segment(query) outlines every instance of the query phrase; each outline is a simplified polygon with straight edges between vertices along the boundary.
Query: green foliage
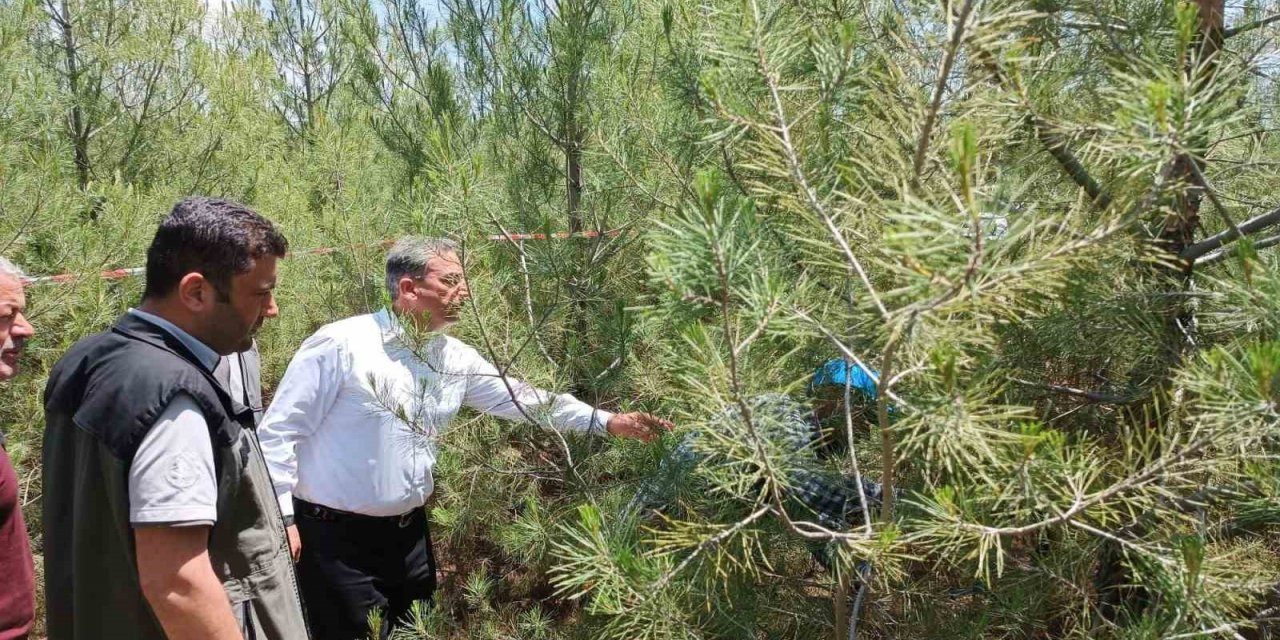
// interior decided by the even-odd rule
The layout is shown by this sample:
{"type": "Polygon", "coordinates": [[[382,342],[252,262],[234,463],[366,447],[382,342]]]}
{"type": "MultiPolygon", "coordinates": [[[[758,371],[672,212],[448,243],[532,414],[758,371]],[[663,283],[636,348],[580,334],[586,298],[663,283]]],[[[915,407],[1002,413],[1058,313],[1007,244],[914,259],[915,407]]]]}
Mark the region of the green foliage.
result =
{"type": "MultiPolygon", "coordinates": [[[[1277,447],[1280,432],[1280,270],[1269,223],[1210,247],[1199,244],[1276,208],[1274,25],[1232,31],[1219,50],[1197,3],[1137,1],[567,0],[563,2],[371,0],[204,4],[183,0],[0,0],[0,251],[35,275],[74,272],[76,280],[27,289],[37,334],[0,411],[39,554],[41,390],[48,367],[79,337],[103,328],[139,297],[139,281],[96,279],[97,271],[141,265],[155,224],[179,196],[195,192],[243,199],[280,224],[296,253],[282,265],[279,317],[259,336],[270,389],[302,339],[324,323],[382,305],[381,242],[409,232],[460,239],[476,301],[455,333],[517,376],[611,409],[644,409],[676,418],[678,431],[653,445],[560,434],[465,414],[440,435],[432,516],[443,589],[397,638],[807,638],[830,634],[834,611],[853,610],[858,635],[880,637],[1227,637],[1263,626],[1276,605],[1277,447]],[[809,373],[836,356],[880,370],[880,400],[831,422],[852,446],[820,460],[821,469],[893,484],[887,505],[835,530],[784,497],[808,455],[770,441],[771,418],[748,401],[763,393],[801,395],[809,373]],[[485,241],[491,234],[621,230],[621,234],[551,241],[485,241]],[[702,463],[676,474],[664,460],[694,430],[702,463]],[[635,496],[652,489],[666,506],[639,510],[635,496]]],[[[1272,2],[1228,7],[1227,25],[1248,25],[1280,11],[1272,2]]]]}

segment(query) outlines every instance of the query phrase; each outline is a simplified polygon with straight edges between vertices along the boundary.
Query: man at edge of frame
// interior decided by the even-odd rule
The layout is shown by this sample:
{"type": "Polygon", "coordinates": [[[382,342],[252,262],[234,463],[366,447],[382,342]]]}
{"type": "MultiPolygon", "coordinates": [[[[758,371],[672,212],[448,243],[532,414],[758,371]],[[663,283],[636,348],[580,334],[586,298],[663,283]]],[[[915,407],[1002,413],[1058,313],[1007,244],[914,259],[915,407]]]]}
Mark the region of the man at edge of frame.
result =
{"type": "MultiPolygon", "coordinates": [[[[26,527],[23,519],[20,481],[5,449],[5,433],[0,429],[0,640],[25,640],[31,632],[35,616],[35,585],[33,561],[26,527]]],[[[0,255],[0,381],[9,380],[18,374],[20,360],[26,341],[34,335],[34,329],[25,317],[26,305],[22,269],[0,255]]]]}

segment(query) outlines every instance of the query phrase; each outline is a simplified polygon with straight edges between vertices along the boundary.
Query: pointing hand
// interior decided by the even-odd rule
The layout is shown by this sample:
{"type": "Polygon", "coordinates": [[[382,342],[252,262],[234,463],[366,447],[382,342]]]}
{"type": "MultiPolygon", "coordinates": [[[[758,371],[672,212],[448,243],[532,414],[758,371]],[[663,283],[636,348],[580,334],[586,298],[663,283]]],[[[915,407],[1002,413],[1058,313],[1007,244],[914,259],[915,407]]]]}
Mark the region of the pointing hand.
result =
{"type": "Polygon", "coordinates": [[[646,413],[638,412],[615,414],[606,425],[609,434],[618,437],[638,439],[644,442],[649,442],[658,436],[662,430],[671,430],[674,426],[671,421],[646,413]]]}

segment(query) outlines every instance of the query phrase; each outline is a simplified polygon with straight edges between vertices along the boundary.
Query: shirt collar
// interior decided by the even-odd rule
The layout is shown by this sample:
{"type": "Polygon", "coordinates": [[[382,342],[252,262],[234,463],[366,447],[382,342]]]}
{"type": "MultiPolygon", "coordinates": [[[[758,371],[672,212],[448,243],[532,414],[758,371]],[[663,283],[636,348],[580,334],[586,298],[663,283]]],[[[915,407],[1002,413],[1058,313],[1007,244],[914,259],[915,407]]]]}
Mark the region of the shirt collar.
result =
{"type": "Polygon", "coordinates": [[[220,357],[214,350],[201,341],[169,321],[156,315],[137,309],[132,308],[127,312],[169,333],[183,344],[206,370],[213,371],[217,365],[220,357]]]}
{"type": "Polygon", "coordinates": [[[431,357],[426,354],[437,354],[445,347],[446,341],[443,333],[429,333],[416,337],[423,342],[416,346],[412,345],[410,340],[406,340],[406,330],[396,313],[390,309],[385,307],[372,315],[379,328],[383,345],[392,345],[407,349],[419,357],[431,357]]]}
{"type": "Polygon", "coordinates": [[[379,328],[383,343],[390,343],[400,340],[403,336],[404,330],[395,314],[388,308],[385,307],[372,315],[379,328]]]}

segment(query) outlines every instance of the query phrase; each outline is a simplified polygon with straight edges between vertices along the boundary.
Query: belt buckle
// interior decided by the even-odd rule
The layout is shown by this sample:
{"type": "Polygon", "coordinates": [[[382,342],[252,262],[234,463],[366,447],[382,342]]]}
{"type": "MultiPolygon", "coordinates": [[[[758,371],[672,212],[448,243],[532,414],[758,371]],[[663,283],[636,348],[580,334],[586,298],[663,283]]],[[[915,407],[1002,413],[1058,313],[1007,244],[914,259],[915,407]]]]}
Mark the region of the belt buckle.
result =
{"type": "Polygon", "coordinates": [[[332,520],[327,510],[319,505],[311,504],[306,511],[307,515],[314,519],[321,521],[327,521],[332,520]]]}
{"type": "Polygon", "coordinates": [[[402,529],[408,527],[410,523],[416,510],[411,510],[403,514],[399,518],[398,523],[398,527],[402,529]]]}

